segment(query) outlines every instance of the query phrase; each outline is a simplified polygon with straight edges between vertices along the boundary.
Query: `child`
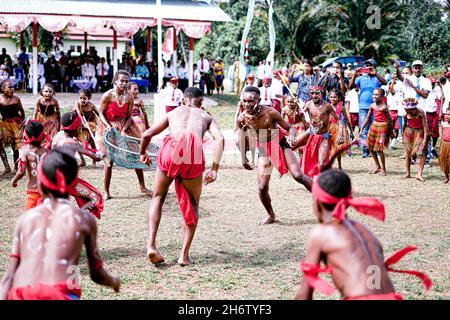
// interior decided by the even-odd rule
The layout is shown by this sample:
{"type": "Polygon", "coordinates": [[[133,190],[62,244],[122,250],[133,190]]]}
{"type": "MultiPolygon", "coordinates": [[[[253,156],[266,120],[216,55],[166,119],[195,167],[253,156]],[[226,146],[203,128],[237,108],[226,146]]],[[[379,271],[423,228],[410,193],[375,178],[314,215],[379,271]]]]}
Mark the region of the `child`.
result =
{"type": "Polygon", "coordinates": [[[384,90],[380,88],[375,88],[372,95],[374,103],[370,105],[370,107],[366,119],[365,119],[361,128],[361,133],[371,118],[373,112],[374,116],[374,120],[370,126],[367,138],[368,149],[369,149],[375,162],[376,168],[369,173],[373,174],[380,173],[380,175],[385,176],[386,174],[385,159],[383,149],[389,145],[389,138],[392,134],[393,122],[389,112],[388,106],[382,102],[384,97],[384,90]],[[381,167],[379,162],[377,153],[379,154],[381,162],[381,167]]]}
{"type": "Polygon", "coordinates": [[[418,101],[413,98],[408,98],[402,101],[407,115],[404,117],[403,132],[403,141],[405,145],[406,157],[406,174],[403,178],[410,178],[411,155],[415,155],[422,151],[422,157],[420,162],[419,169],[416,179],[421,181],[425,181],[422,175],[427,155],[427,143],[428,131],[426,123],[426,115],[422,110],[417,108],[418,101]]]}
{"type": "Polygon", "coordinates": [[[166,113],[168,113],[172,111],[181,105],[183,101],[183,92],[179,89],[178,88],[178,78],[174,77],[173,76],[170,80],[170,84],[166,88],[161,91],[161,96],[162,94],[164,104],[166,109],[166,113]]]}
{"type": "MultiPolygon", "coordinates": [[[[106,155],[101,152],[94,153],[91,151],[85,149],[81,143],[76,139],[82,122],[81,118],[75,110],[70,112],[63,114],[61,124],[62,122],[61,130],[54,138],[52,142],[52,148],[60,148],[74,157],[77,152],[87,156],[96,161],[102,160],[106,155]]],[[[69,191],[70,195],[74,196],[79,206],[90,211],[100,219],[100,215],[103,209],[104,200],[100,192],[94,187],[85,181],[77,178],[76,186],[69,191]]]]}
{"type": "Polygon", "coordinates": [[[49,135],[51,140],[59,131],[60,127],[60,109],[59,102],[54,98],[55,92],[53,86],[48,83],[43,86],[40,93],[42,97],[39,97],[36,102],[34,114],[34,118],[42,123],[44,127],[44,132],[49,135]]]}
{"type": "Polygon", "coordinates": [[[450,106],[445,110],[447,111],[443,114],[442,129],[442,138],[439,149],[439,161],[441,169],[445,175],[446,179],[445,183],[450,184],[450,180],[449,176],[450,170],[450,106]]]}
{"type": "Polygon", "coordinates": [[[78,170],[75,158],[59,150],[53,150],[46,155],[39,164],[37,170],[38,190],[45,199],[43,203],[19,218],[14,235],[12,250],[7,271],[0,284],[0,300],[78,300],[81,296],[80,280],[73,276],[77,273],[81,250],[85,246],[91,278],[96,283],[110,287],[117,293],[120,288],[120,279],[111,275],[104,267],[99,252],[97,244],[97,225],[95,219],[89,214],[73,206],[69,200],[69,190],[76,183],[78,170]]]}
{"type": "MultiPolygon", "coordinates": [[[[86,150],[89,144],[91,148],[95,150],[96,149],[95,136],[97,125],[97,119],[99,115],[98,111],[95,105],[92,103],[90,101],[92,95],[89,89],[81,89],[79,92],[79,100],[76,104],[76,110],[80,116],[80,117],[84,118],[84,124],[89,126],[90,132],[87,128],[83,126],[79,133],[78,138],[80,142],[84,143],[86,150]]],[[[82,154],[79,154],[81,160],[80,167],[86,166],[86,163],[82,154]]],[[[93,160],[94,167],[96,164],[95,160],[93,160]]]]}
{"type": "MultiPolygon", "coordinates": [[[[348,143],[348,137],[346,128],[344,127],[345,125],[342,120],[342,115],[344,118],[347,126],[350,131],[350,136],[353,141],[353,132],[351,129],[351,122],[346,110],[343,106],[342,99],[342,94],[337,90],[330,90],[329,97],[330,103],[333,107],[338,117],[338,120],[330,116],[330,125],[329,129],[330,139],[330,153],[333,154],[339,147],[348,143]]],[[[337,157],[338,163],[338,168],[342,171],[341,158],[340,153],[337,157]]]]}
{"type": "Polygon", "coordinates": [[[44,127],[39,121],[30,121],[25,128],[24,141],[24,145],[19,151],[19,159],[20,163],[18,172],[12,180],[12,187],[17,188],[17,182],[27,174],[28,180],[26,202],[25,209],[26,211],[37,206],[38,202],[41,198],[41,196],[38,190],[37,173],[36,169],[43,156],[49,151],[40,145],[45,137],[44,127]]]}
{"type": "Polygon", "coordinates": [[[306,256],[301,265],[304,276],[303,281],[294,299],[312,299],[314,288],[328,295],[336,290],[319,277],[319,273],[325,272],[330,273],[334,283],[344,298],[348,300],[403,300],[396,292],[387,272],[398,272],[419,276],[429,290],[433,284],[424,274],[414,271],[400,271],[394,270],[389,266],[400,260],[402,256],[417,248],[411,246],[403,249],[385,262],[381,243],[371,231],[362,224],[346,217],[346,208],[351,205],[355,210],[383,221],[385,217],[385,207],[377,198],[366,198],[352,199],[352,191],[350,178],[346,173],[336,170],[326,170],[314,182],[312,187],[313,205],[313,210],[319,223],[311,232],[308,238],[306,256]],[[327,264],[326,268],[319,267],[322,260],[327,264]],[[374,272],[379,277],[374,279],[374,272]]]}
{"type": "Polygon", "coordinates": [[[145,131],[150,127],[149,124],[147,114],[145,111],[144,104],[142,100],[139,96],[139,89],[138,85],[134,82],[129,82],[128,87],[128,92],[134,97],[134,101],[132,113],[132,120],[139,131],[139,138],[141,138],[145,131]]]}
{"type": "MultiPolygon", "coordinates": [[[[305,132],[308,125],[302,112],[299,111],[298,102],[290,95],[285,98],[286,100],[287,106],[283,108],[281,114],[283,119],[284,119],[293,127],[296,132],[296,138],[300,137],[303,132],[305,132]]],[[[300,156],[302,148],[298,148],[297,150],[300,156]]]]}
{"type": "Polygon", "coordinates": [[[14,170],[17,171],[18,167],[19,150],[21,146],[22,135],[20,128],[25,119],[25,113],[20,98],[14,95],[14,88],[11,82],[5,80],[1,82],[1,90],[3,94],[0,97],[0,114],[1,118],[0,125],[0,132],[2,143],[0,146],[0,155],[5,166],[5,170],[2,175],[9,173],[11,169],[8,162],[6,153],[4,149],[5,146],[10,145],[13,151],[14,166],[14,170]]]}

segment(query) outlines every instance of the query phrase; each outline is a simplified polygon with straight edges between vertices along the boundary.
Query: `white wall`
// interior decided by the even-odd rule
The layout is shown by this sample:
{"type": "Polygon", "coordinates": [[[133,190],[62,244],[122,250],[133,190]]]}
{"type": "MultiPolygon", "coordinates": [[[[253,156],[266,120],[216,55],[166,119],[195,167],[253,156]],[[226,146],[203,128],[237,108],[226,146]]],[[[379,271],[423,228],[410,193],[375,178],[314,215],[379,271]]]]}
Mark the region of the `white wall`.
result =
{"type": "Polygon", "coordinates": [[[14,61],[14,55],[16,55],[18,51],[18,48],[15,43],[11,38],[0,38],[0,54],[2,48],[6,48],[7,52],[11,57],[14,61]]]}

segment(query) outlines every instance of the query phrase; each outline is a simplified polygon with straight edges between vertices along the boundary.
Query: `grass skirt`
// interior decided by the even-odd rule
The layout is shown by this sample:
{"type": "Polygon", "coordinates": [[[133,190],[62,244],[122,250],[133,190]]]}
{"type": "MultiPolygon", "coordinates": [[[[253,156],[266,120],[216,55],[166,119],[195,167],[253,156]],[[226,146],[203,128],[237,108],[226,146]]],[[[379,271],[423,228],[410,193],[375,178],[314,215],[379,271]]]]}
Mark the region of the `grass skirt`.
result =
{"type": "Polygon", "coordinates": [[[389,122],[378,122],[374,121],[370,127],[368,134],[367,140],[368,148],[371,151],[379,152],[384,150],[384,148],[388,146],[389,142],[389,122]]]}

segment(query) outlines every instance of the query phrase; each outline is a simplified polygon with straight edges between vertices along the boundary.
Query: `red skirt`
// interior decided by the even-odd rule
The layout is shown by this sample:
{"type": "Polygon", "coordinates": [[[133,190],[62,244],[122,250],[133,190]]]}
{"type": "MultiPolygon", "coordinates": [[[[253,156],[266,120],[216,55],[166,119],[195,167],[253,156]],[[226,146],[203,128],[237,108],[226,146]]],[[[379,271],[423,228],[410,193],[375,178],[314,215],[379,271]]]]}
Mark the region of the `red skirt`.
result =
{"type": "Polygon", "coordinates": [[[398,115],[398,111],[396,110],[392,110],[390,111],[389,112],[391,117],[394,125],[394,129],[400,129],[398,115]]]}
{"type": "Polygon", "coordinates": [[[432,138],[437,139],[439,136],[439,123],[438,118],[439,120],[439,116],[436,111],[432,113],[426,113],[427,124],[432,138]]]}
{"type": "Polygon", "coordinates": [[[403,298],[400,294],[394,293],[388,293],[386,294],[376,294],[364,296],[354,297],[347,297],[342,300],[403,300],[403,298]]]}
{"type": "Polygon", "coordinates": [[[416,154],[422,151],[422,144],[425,137],[424,130],[423,128],[419,128],[417,129],[409,127],[406,127],[404,132],[403,135],[403,142],[405,146],[405,149],[412,154],[416,154]]]}
{"type": "Polygon", "coordinates": [[[441,169],[444,173],[445,174],[449,174],[450,172],[450,141],[446,141],[442,140],[440,144],[439,151],[439,162],[441,169]]]}
{"type": "Polygon", "coordinates": [[[54,284],[51,285],[47,284],[38,284],[30,285],[22,287],[11,288],[8,293],[8,300],[79,300],[81,296],[81,288],[77,288],[77,287],[69,289],[66,282],[62,283],[54,284]]]}
{"type": "MultiPolygon", "coordinates": [[[[324,140],[329,140],[329,133],[323,134],[317,134],[317,135],[310,133],[307,144],[302,148],[302,156],[300,160],[300,166],[303,172],[308,176],[312,178],[320,173],[319,162],[319,153],[321,144],[324,140]]],[[[325,161],[328,162],[329,157],[330,153],[330,145],[329,141],[328,142],[327,152],[325,161]]]]}
{"type": "Polygon", "coordinates": [[[374,121],[371,125],[368,134],[367,139],[368,149],[371,151],[383,151],[385,147],[387,147],[389,143],[389,122],[378,122],[374,121]]]}

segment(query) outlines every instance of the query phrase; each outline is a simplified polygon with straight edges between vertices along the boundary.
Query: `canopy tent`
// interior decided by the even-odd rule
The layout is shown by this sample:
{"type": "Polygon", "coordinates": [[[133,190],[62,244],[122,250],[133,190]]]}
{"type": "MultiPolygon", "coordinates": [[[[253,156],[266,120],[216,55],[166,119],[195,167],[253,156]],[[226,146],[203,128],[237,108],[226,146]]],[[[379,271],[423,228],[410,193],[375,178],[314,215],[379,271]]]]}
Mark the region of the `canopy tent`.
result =
{"type": "MultiPolygon", "coordinates": [[[[209,2],[182,0],[134,0],[128,1],[108,0],[0,0],[0,22],[9,32],[22,32],[28,25],[33,24],[33,75],[37,75],[37,23],[50,32],[59,32],[68,26],[75,26],[88,33],[105,27],[114,29],[113,63],[114,70],[117,70],[117,61],[116,44],[117,33],[123,36],[131,36],[141,29],[150,28],[158,25],[158,55],[159,77],[161,82],[163,70],[161,49],[162,45],[161,36],[162,31],[161,26],[174,27],[177,32],[183,31],[190,39],[190,57],[189,66],[190,82],[192,77],[193,51],[193,39],[200,39],[212,30],[211,21],[231,22],[231,18],[217,6],[209,2]]],[[[33,93],[37,95],[37,76],[33,80],[33,93]]]]}

